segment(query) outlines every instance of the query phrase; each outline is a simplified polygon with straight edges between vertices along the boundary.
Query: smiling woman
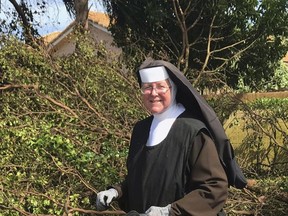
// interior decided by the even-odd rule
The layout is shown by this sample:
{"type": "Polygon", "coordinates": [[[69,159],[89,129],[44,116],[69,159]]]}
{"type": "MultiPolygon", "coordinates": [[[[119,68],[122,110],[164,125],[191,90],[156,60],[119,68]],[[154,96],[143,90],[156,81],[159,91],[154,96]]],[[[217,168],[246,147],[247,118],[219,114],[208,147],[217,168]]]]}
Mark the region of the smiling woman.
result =
{"type": "MultiPolygon", "coordinates": [[[[210,215],[225,215],[222,210],[227,198],[228,184],[233,183],[228,181],[224,168],[221,163],[215,144],[216,140],[213,136],[216,132],[222,135],[224,131],[213,110],[192,86],[180,70],[170,63],[162,60],[156,60],[148,58],[137,70],[137,77],[141,90],[144,106],[152,115],[138,121],[133,128],[132,132],[127,160],[127,174],[121,183],[111,186],[97,194],[96,205],[97,210],[102,211],[108,209],[110,204],[114,200],[118,201],[120,208],[126,212],[137,211],[148,216],[187,215],[205,216],[210,215]],[[215,123],[213,126],[210,119],[215,123]]],[[[239,187],[244,187],[246,182],[239,187]]]]}

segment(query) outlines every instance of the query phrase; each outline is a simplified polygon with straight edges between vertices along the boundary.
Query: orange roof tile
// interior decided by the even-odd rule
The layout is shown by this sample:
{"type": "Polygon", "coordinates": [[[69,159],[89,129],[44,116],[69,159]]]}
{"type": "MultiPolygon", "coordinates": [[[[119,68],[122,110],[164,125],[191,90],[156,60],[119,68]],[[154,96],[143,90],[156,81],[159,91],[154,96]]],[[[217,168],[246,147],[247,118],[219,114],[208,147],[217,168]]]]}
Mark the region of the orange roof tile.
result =
{"type": "Polygon", "coordinates": [[[282,62],[288,63],[288,51],[285,56],[282,60],[284,61],[282,62]]]}
{"type": "Polygon", "coordinates": [[[88,15],[88,19],[102,26],[107,28],[109,25],[109,21],[110,23],[109,17],[108,15],[101,12],[98,12],[90,11],[88,15]]]}
{"type": "Polygon", "coordinates": [[[42,37],[44,41],[44,44],[48,44],[49,43],[53,40],[60,35],[61,32],[57,31],[55,32],[50,33],[46,35],[45,35],[42,37]]]}

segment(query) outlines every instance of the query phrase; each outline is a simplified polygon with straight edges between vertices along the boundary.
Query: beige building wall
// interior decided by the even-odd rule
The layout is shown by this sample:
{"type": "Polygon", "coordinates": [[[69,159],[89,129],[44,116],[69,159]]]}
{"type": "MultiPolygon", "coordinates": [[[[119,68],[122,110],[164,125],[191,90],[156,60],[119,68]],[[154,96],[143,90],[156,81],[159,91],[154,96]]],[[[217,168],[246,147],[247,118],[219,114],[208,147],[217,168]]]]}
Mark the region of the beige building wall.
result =
{"type": "MultiPolygon", "coordinates": [[[[118,56],[122,53],[121,48],[118,47],[114,44],[112,35],[111,34],[111,33],[106,30],[100,29],[98,25],[98,28],[94,27],[91,27],[90,29],[91,33],[91,37],[99,44],[101,43],[105,45],[106,49],[114,55],[115,53],[115,56],[118,56]]],[[[96,24],[92,24],[90,25],[94,25],[96,24]]]]}
{"type": "Polygon", "coordinates": [[[54,57],[59,57],[68,55],[72,54],[75,50],[75,43],[71,40],[67,38],[65,38],[55,45],[51,45],[51,50],[49,51],[53,58],[54,57]]]}

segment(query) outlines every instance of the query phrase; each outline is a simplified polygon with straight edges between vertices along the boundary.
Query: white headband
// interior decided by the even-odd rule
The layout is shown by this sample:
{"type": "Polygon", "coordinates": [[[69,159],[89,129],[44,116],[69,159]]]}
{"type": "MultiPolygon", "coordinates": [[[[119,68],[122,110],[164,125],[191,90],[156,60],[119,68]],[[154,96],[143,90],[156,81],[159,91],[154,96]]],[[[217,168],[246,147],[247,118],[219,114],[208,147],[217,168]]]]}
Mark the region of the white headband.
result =
{"type": "Polygon", "coordinates": [[[146,83],[155,82],[165,80],[169,78],[169,76],[164,66],[160,66],[158,67],[146,68],[139,70],[140,78],[141,76],[141,82],[146,83]]]}

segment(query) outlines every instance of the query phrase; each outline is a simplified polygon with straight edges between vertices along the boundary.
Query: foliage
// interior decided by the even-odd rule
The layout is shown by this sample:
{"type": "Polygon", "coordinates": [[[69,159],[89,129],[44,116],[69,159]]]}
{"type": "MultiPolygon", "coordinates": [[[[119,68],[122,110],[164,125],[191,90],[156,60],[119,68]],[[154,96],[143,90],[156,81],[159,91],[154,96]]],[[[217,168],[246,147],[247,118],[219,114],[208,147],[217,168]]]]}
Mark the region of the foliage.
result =
{"type": "MultiPolygon", "coordinates": [[[[288,165],[287,157],[288,149],[288,99],[268,98],[261,98],[249,103],[244,103],[232,94],[225,93],[227,94],[223,97],[213,97],[207,100],[212,107],[223,124],[230,116],[233,120],[225,126],[232,128],[234,134],[237,128],[240,143],[238,144],[236,149],[237,155],[240,159],[241,166],[246,168],[246,173],[251,177],[259,177],[267,174],[279,176],[283,175],[287,175],[288,165]]],[[[234,139],[230,141],[234,144],[234,139]]]]}
{"type": "Polygon", "coordinates": [[[223,97],[215,96],[207,98],[207,101],[212,108],[213,108],[217,115],[217,116],[222,124],[226,121],[233,112],[237,111],[238,107],[238,101],[235,101],[235,100],[232,96],[227,93],[228,94],[223,97]]]}
{"type": "Polygon", "coordinates": [[[134,77],[127,77],[119,71],[113,62],[107,62],[105,51],[101,46],[95,53],[84,37],[79,41],[77,53],[61,59],[51,59],[43,52],[11,39],[2,42],[0,53],[0,67],[2,71],[0,83],[0,140],[1,144],[0,155],[0,207],[1,215],[12,215],[39,214],[62,215],[69,212],[80,216],[79,208],[93,210],[95,193],[110,184],[119,182],[126,173],[125,164],[131,128],[134,122],[145,115],[140,106],[134,77]]]}
{"type": "Polygon", "coordinates": [[[243,83],[254,89],[258,89],[259,83],[268,82],[279,62],[287,50],[287,43],[283,43],[287,34],[287,0],[272,1],[268,0],[260,1],[255,0],[247,1],[227,1],[223,0],[211,1],[179,1],[175,0],[171,1],[156,0],[150,1],[115,1],[103,0],[112,21],[110,27],[117,44],[123,49],[130,64],[137,65],[147,56],[169,60],[180,68],[189,78],[193,84],[200,88],[216,88],[224,82],[233,87],[237,85],[239,77],[243,79],[243,83]]]}
{"type": "Polygon", "coordinates": [[[210,105],[213,106],[219,117],[223,119],[228,130],[232,132],[231,143],[234,145],[236,157],[243,170],[248,181],[248,186],[242,190],[238,190],[234,188],[229,188],[229,198],[224,208],[227,214],[232,216],[245,215],[263,215],[268,216],[279,215],[283,216],[287,214],[288,192],[288,162],[287,158],[288,148],[288,114],[288,99],[266,98],[258,99],[248,103],[243,103],[232,94],[226,94],[219,97],[212,97],[209,101],[210,105]],[[242,142],[235,146],[235,137],[242,142]]]}
{"type": "Polygon", "coordinates": [[[6,19],[2,19],[0,23],[0,34],[12,34],[16,36],[21,40],[25,41],[27,44],[34,45],[41,42],[39,39],[39,33],[37,28],[41,26],[42,24],[34,18],[37,16],[43,15],[47,10],[48,4],[45,0],[37,1],[25,1],[23,0],[18,3],[17,1],[8,0],[4,3],[0,2],[0,11],[2,15],[6,17],[6,19]]]}
{"type": "MultiPolygon", "coordinates": [[[[103,0],[112,22],[110,28],[117,43],[126,54],[127,64],[134,68],[148,55],[158,58],[166,59],[177,65],[189,78],[194,85],[201,89],[205,88],[216,89],[225,83],[234,88],[239,84],[250,90],[263,90],[271,87],[270,84],[280,81],[274,75],[275,70],[278,66],[279,61],[287,51],[287,0],[271,0],[230,1],[225,0],[207,1],[180,1],[176,0],[170,1],[130,1],[115,1],[103,0]]],[[[41,24],[34,18],[39,15],[46,16],[48,1],[42,0],[40,1],[22,1],[18,3],[14,1],[8,1],[8,7],[1,7],[1,11],[7,18],[0,21],[0,33],[12,33],[31,45],[39,44],[37,28],[41,24]]],[[[75,15],[76,21],[85,26],[88,10],[88,0],[80,1],[62,0],[71,16],[75,15]]],[[[57,7],[57,3],[53,7],[57,7]]]]}
{"type": "Polygon", "coordinates": [[[287,90],[288,88],[288,67],[285,63],[281,62],[279,66],[276,70],[274,75],[271,81],[265,85],[267,86],[266,89],[271,90],[269,89],[278,90],[287,90]]]}
{"type": "MultiPolygon", "coordinates": [[[[287,90],[288,88],[288,68],[286,64],[281,60],[279,63],[278,67],[275,70],[275,72],[272,77],[268,80],[263,79],[259,82],[259,86],[258,89],[262,91],[276,91],[287,90]]],[[[245,86],[244,82],[244,78],[242,77],[241,76],[238,80],[237,89],[238,92],[251,92],[251,88],[246,84],[245,86]]]]}
{"type": "Polygon", "coordinates": [[[241,121],[244,122],[242,130],[246,132],[246,135],[243,140],[241,145],[238,150],[239,157],[243,163],[243,166],[247,168],[249,175],[255,176],[260,176],[268,174],[278,176],[287,175],[288,165],[287,157],[288,149],[288,117],[288,99],[272,99],[264,98],[262,99],[258,99],[250,104],[240,104],[239,109],[244,113],[240,117],[241,121]]]}
{"type": "MultiPolygon", "coordinates": [[[[0,58],[0,143],[0,215],[79,215],[100,214],[94,209],[95,193],[110,184],[119,182],[126,173],[125,163],[131,130],[133,123],[145,116],[137,94],[138,84],[132,75],[122,73],[118,63],[109,61],[109,52],[99,45],[91,44],[83,35],[78,39],[77,50],[73,55],[58,59],[52,59],[43,51],[31,47],[12,39],[1,41],[0,58]]],[[[254,187],[241,190],[230,189],[229,199],[225,208],[229,215],[284,215],[287,208],[287,140],[287,100],[258,100],[251,104],[242,104],[226,95],[219,100],[215,98],[208,100],[224,122],[233,110],[241,110],[244,115],[238,116],[246,122],[243,129],[248,132],[241,147],[236,149],[236,154],[247,177],[259,180],[254,187]]],[[[116,205],[111,209],[119,209],[116,205]]]]}
{"type": "Polygon", "coordinates": [[[266,176],[266,178],[261,178],[257,180],[250,180],[249,185],[246,189],[242,190],[238,190],[233,188],[230,189],[229,194],[230,198],[226,204],[225,208],[227,215],[231,216],[248,215],[259,215],[272,216],[276,215],[279,216],[283,216],[287,215],[288,201],[288,175],[279,177],[271,176],[266,176]]]}

